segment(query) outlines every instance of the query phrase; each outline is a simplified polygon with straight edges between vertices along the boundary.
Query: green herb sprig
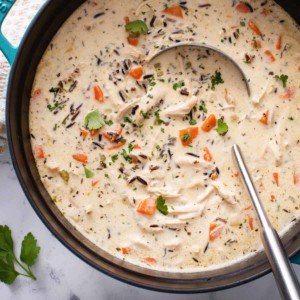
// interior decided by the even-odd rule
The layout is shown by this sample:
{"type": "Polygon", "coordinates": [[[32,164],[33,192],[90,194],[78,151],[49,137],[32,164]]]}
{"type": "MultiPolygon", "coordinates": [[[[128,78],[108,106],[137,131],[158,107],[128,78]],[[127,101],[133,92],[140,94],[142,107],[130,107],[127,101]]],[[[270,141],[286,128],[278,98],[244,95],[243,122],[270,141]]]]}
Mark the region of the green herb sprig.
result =
{"type": "Polygon", "coordinates": [[[161,196],[160,195],[157,199],[156,207],[162,214],[167,215],[168,213],[168,207],[165,203],[165,199],[161,196]]]}
{"type": "Polygon", "coordinates": [[[215,90],[215,86],[221,84],[225,83],[224,82],[224,81],[220,72],[216,70],[214,75],[211,76],[211,89],[214,90],[215,90]]]}
{"type": "Polygon", "coordinates": [[[288,76],[284,74],[279,75],[281,76],[277,75],[275,75],[274,78],[278,80],[282,81],[283,87],[284,88],[285,88],[287,84],[288,76]]]}

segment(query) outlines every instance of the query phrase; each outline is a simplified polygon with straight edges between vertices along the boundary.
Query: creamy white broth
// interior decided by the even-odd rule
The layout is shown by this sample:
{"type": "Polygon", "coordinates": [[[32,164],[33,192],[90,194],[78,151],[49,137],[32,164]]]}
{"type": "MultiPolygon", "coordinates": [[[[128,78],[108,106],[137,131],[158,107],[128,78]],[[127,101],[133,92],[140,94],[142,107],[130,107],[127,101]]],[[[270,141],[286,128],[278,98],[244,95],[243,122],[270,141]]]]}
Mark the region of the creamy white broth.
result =
{"type": "Polygon", "coordinates": [[[228,1],[212,1],[206,2],[188,1],[181,6],[182,18],[163,12],[166,7],[178,6],[178,1],[87,1],[69,18],[56,35],[41,60],[35,78],[30,106],[30,121],[31,141],[41,179],[53,200],[64,215],[80,232],[102,249],[129,262],[155,269],[174,271],[197,271],[241,259],[261,248],[256,217],[231,157],[230,149],[234,142],[241,146],[263,203],[275,228],[282,232],[299,218],[300,190],[299,140],[300,112],[299,84],[300,80],[299,29],[280,7],[270,0],[262,6],[260,1],[250,2],[253,12],[243,13],[236,9],[241,4],[228,1]],[[219,48],[233,58],[245,72],[251,91],[250,98],[239,72],[233,64],[212,51],[200,50],[193,47],[182,47],[166,52],[148,64],[149,59],[160,49],[184,41],[203,43],[219,48]],[[124,16],[131,21],[142,20],[148,25],[149,33],[138,36],[138,46],[128,45],[124,16]],[[89,132],[85,119],[87,115],[98,110],[106,124],[96,132],[89,132]],[[228,132],[219,134],[215,125],[208,133],[202,129],[204,121],[211,115],[228,126],[228,132]],[[149,198],[157,203],[163,199],[168,210],[161,204],[149,216],[139,209],[142,201],[149,198]],[[142,66],[143,76],[137,80],[129,72],[142,66]],[[249,28],[249,20],[253,20],[261,32],[261,36],[249,28]],[[274,75],[288,75],[286,87],[274,75]],[[282,34],[281,47],[277,42],[282,34]]]}

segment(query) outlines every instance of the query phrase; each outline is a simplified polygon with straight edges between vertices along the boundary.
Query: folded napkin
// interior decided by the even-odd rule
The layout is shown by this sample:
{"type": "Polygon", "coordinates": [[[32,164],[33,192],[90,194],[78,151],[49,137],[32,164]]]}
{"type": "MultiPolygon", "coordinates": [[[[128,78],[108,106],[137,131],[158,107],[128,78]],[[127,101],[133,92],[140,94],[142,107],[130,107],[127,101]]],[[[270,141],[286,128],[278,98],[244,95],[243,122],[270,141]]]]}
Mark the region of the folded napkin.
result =
{"type": "MultiPolygon", "coordinates": [[[[17,0],[5,20],[2,27],[2,32],[9,40],[13,45],[18,45],[20,40],[29,24],[32,19],[45,0],[17,0]]],[[[0,53],[0,153],[5,151],[6,147],[5,118],[5,112],[6,90],[7,83],[10,67],[2,53],[0,53]]]]}

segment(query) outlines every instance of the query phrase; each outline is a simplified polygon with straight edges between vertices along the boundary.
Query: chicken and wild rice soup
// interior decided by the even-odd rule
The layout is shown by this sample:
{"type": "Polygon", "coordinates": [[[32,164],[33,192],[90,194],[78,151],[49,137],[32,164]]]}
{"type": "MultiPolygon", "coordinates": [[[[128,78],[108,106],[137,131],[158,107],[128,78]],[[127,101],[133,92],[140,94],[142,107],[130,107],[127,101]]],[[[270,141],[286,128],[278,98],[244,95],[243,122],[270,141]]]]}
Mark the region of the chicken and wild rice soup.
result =
{"type": "Polygon", "coordinates": [[[35,77],[30,104],[30,127],[32,148],[41,179],[51,198],[69,222],[91,242],[116,257],[143,267],[174,272],[199,271],[243,259],[262,248],[255,213],[231,156],[231,146],[237,142],[243,151],[258,191],[272,224],[282,233],[299,220],[300,212],[300,31],[296,24],[274,1],[190,0],[152,0],[140,1],[97,0],[87,1],[74,12],[54,37],[41,60],[35,77]],[[153,60],[149,61],[158,51],[181,42],[201,43],[220,49],[237,62],[246,75],[251,91],[250,96],[240,73],[234,64],[214,51],[191,46],[179,47],[165,52],[153,60]]]}

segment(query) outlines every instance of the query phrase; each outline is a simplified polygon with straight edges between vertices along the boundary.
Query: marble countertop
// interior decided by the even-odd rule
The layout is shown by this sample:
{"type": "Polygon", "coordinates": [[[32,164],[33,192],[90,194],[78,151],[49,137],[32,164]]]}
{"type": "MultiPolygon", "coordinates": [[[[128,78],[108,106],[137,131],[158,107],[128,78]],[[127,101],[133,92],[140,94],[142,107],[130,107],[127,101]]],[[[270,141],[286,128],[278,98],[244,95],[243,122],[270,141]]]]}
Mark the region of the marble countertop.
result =
{"type": "MultiPolygon", "coordinates": [[[[227,290],[204,294],[184,295],[166,294],[140,289],[118,281],[107,276],[94,269],[78,258],[59,242],[44,225],[32,209],[25,196],[15,175],[9,154],[0,155],[0,224],[7,224],[12,230],[14,239],[16,243],[15,250],[20,249],[20,243],[24,235],[31,231],[37,237],[41,250],[39,258],[32,270],[38,279],[33,281],[24,277],[17,278],[13,285],[8,286],[0,282],[0,299],[9,300],[46,300],[50,299],[89,300],[97,299],[110,300],[134,300],[138,299],[151,300],[155,297],[156,300],[178,300],[182,299],[191,300],[219,299],[226,300],[238,299],[249,300],[271,299],[273,300],[280,299],[272,273],[247,284],[227,290]]],[[[300,266],[294,265],[298,278],[300,278],[300,266]]]]}

